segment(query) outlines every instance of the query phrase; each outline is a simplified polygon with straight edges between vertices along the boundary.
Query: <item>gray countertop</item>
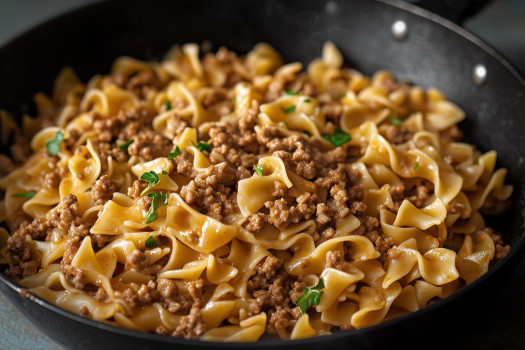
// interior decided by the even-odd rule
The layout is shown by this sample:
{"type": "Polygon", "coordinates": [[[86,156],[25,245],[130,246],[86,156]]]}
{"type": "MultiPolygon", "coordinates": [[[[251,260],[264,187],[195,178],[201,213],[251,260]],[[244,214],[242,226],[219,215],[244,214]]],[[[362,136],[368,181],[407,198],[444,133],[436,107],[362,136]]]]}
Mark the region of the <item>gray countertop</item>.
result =
{"type": "MultiPolygon", "coordinates": [[[[501,288],[494,298],[483,305],[483,318],[470,317],[463,331],[451,340],[448,349],[497,349],[506,348],[510,349],[525,348],[525,300],[525,257],[523,257],[513,274],[501,288]]],[[[492,3],[479,14],[464,23],[465,27],[490,44],[511,61],[521,72],[525,72],[525,0],[501,0],[492,3]]],[[[0,45],[24,31],[56,15],[89,3],[97,2],[97,0],[31,0],[19,1],[9,0],[0,2],[0,45]]],[[[64,349],[34,327],[0,294],[0,349],[29,349],[33,350],[46,349],[64,349]]]]}

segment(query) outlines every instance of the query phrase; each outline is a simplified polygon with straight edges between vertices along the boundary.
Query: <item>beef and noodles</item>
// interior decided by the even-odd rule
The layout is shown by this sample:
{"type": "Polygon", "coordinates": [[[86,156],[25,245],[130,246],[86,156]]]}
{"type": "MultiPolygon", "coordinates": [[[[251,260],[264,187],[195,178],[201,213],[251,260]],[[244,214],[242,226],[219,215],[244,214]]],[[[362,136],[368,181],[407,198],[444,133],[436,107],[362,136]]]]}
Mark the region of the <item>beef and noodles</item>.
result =
{"type": "Polygon", "coordinates": [[[343,57],[330,41],[323,48],[322,57],[311,62],[304,71],[301,62],[286,64],[270,45],[259,43],[244,57],[224,48],[201,56],[195,43],[174,47],[162,62],[147,63],[127,57],[117,58],[109,75],[95,75],[86,85],[80,82],[71,68],[64,68],[57,77],[52,95],[36,94],[37,117],[23,116],[20,127],[2,110],[2,141],[15,134],[9,156],[0,155],[0,188],[5,192],[0,205],[0,260],[4,273],[34,295],[87,318],[135,330],[209,341],[251,341],[271,337],[294,339],[371,326],[417,310],[448,296],[481,276],[511,249],[492,228],[485,226],[483,214],[496,215],[507,209],[513,188],[505,183],[506,169],[495,169],[496,151],[480,152],[474,145],[461,142],[462,132],[457,125],[466,114],[436,89],[425,89],[395,80],[389,71],[377,71],[371,78],[343,66],[343,57]]]}

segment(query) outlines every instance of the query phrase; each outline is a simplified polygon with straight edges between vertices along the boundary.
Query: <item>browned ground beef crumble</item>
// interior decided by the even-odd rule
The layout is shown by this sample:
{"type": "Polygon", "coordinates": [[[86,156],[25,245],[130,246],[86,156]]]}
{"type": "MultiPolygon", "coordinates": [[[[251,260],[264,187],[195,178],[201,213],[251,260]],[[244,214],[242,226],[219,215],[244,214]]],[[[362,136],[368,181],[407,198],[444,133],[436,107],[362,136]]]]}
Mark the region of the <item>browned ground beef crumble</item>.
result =
{"type": "MultiPolygon", "coordinates": [[[[363,200],[363,189],[360,183],[361,174],[349,165],[364,153],[366,146],[325,150],[319,141],[304,135],[286,135],[278,128],[265,125],[259,135],[254,132],[260,105],[255,101],[249,110],[237,120],[225,124],[213,123],[206,134],[199,134],[199,140],[211,144],[210,152],[204,152],[212,164],[205,172],[197,173],[193,168],[193,156],[185,150],[173,160],[174,172],[183,176],[186,182],[181,188],[180,194],[184,201],[200,212],[227,223],[239,210],[236,200],[237,181],[250,177],[260,154],[270,154],[281,158],[289,171],[311,181],[311,190],[294,197],[282,182],[275,182],[273,190],[274,199],[265,203],[263,209],[248,218],[244,228],[257,234],[267,222],[281,230],[290,224],[313,219],[317,229],[312,235],[315,242],[335,237],[335,222],[353,213],[362,223],[352,234],[365,236],[372,241],[383,262],[388,255],[396,253],[392,239],[384,236],[378,218],[365,215],[367,208],[363,200]]],[[[71,150],[82,134],[91,130],[95,131],[92,143],[102,162],[102,175],[91,188],[92,200],[99,205],[106,203],[116,190],[126,193],[132,198],[140,198],[141,209],[148,210],[152,199],[140,195],[147,183],[136,179],[129,188],[120,188],[120,184],[106,176],[109,156],[118,162],[125,162],[128,156],[118,146],[130,140],[134,141],[128,148],[129,155],[148,161],[165,156],[174,149],[173,140],[158,133],[152,127],[154,113],[141,107],[120,112],[106,119],[92,111],[86,130],[71,132],[65,144],[71,150]]],[[[69,282],[76,288],[84,289],[100,302],[109,301],[103,288],[87,285],[87,279],[82,271],[70,266],[83,238],[90,235],[95,252],[115,238],[89,233],[92,223],[82,221],[76,196],[68,195],[45,218],[33,220],[21,213],[7,222],[12,233],[6,245],[12,261],[5,271],[9,277],[22,278],[37,273],[41,259],[33,253],[34,240],[49,240],[56,229],[67,238],[65,252],[60,264],[69,282]]],[[[295,303],[306,285],[300,278],[287,274],[280,258],[269,256],[256,265],[256,272],[248,281],[247,288],[250,296],[248,314],[252,316],[267,311],[267,334],[282,334],[290,332],[301,314],[295,303]]],[[[159,279],[143,284],[114,284],[116,297],[121,296],[132,309],[158,301],[169,311],[185,315],[172,335],[193,338],[203,335],[206,329],[201,316],[203,280],[188,282],[185,290],[181,290],[173,280],[159,279]]],[[[423,207],[434,192],[433,183],[418,178],[411,187],[390,187],[395,209],[406,198],[418,207],[423,207]]],[[[153,72],[144,72],[120,81],[110,76],[103,77],[103,85],[115,84],[131,91],[139,97],[144,97],[149,89],[160,90],[162,86],[153,72]]],[[[204,107],[219,117],[231,113],[233,106],[225,89],[215,88],[203,100],[204,107]]],[[[11,148],[12,160],[0,154],[0,172],[4,175],[26,160],[29,153],[26,139],[20,136],[11,148]]],[[[126,267],[139,271],[159,271],[166,262],[164,258],[151,266],[142,250],[136,250],[127,257],[126,267]]],[[[51,171],[41,175],[43,187],[49,189],[57,188],[66,171],[58,163],[58,157],[49,157],[51,171]]],[[[232,52],[222,48],[216,56],[228,73],[226,87],[233,86],[242,79],[230,66],[240,59],[232,52]]],[[[296,76],[276,75],[263,99],[270,101],[282,95],[296,76]]],[[[387,127],[383,136],[393,144],[403,143],[412,137],[412,132],[404,127],[392,125],[387,127]]],[[[167,133],[175,137],[191,124],[185,119],[173,112],[167,124],[167,133]]],[[[320,105],[328,119],[337,123],[342,112],[339,104],[330,101],[320,105]]],[[[496,260],[503,258],[510,249],[492,229],[486,229],[496,243],[496,260]]],[[[345,257],[340,251],[328,251],[325,266],[339,269],[345,257]]],[[[462,133],[455,126],[442,132],[441,138],[458,141],[462,133]]],[[[315,88],[307,82],[300,90],[307,95],[315,95],[315,88]]],[[[162,326],[155,330],[160,334],[171,333],[162,326]]],[[[89,310],[82,308],[79,313],[89,318],[89,310]]],[[[309,261],[303,260],[302,267],[308,266],[309,261]]],[[[182,100],[172,104],[185,104],[182,100]]]]}

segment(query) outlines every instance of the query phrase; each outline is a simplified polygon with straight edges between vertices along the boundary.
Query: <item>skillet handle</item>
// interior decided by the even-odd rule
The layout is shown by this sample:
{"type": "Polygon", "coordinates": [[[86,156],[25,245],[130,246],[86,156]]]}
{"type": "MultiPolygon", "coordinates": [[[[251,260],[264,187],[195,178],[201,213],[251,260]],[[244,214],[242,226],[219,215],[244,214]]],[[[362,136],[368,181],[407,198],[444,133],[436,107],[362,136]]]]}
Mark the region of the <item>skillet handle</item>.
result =
{"type": "Polygon", "coordinates": [[[432,0],[417,0],[415,1],[410,1],[415,5],[437,14],[457,24],[462,25],[465,20],[470,17],[481,11],[480,10],[493,0],[438,0],[440,1],[432,0]]]}

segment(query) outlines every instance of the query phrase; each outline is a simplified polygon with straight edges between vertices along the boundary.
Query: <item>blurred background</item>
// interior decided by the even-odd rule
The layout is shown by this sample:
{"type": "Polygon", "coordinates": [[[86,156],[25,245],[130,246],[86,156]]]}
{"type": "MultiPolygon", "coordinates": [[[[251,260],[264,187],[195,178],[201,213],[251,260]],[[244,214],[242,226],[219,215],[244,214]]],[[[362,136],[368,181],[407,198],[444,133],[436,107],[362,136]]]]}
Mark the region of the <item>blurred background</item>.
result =
{"type": "MultiPolygon", "coordinates": [[[[525,283],[516,283],[517,280],[525,281],[525,257],[516,269],[513,276],[504,284],[496,298],[479,307],[483,310],[483,318],[466,317],[465,329],[452,331],[446,335],[437,335],[432,344],[425,344],[425,348],[435,348],[440,341],[446,341],[447,349],[494,349],[507,348],[512,349],[525,348],[525,303],[523,299],[525,292],[525,283]]],[[[477,5],[475,13],[461,23],[464,27],[494,48],[506,58],[525,76],[525,0],[478,0],[474,2],[485,4],[480,9],[477,5]]],[[[1,0],[0,5],[0,46],[25,31],[55,16],[101,0],[1,0]]],[[[45,349],[64,349],[36,329],[0,295],[0,349],[30,349],[34,350],[45,349]]],[[[424,4],[429,8],[438,13],[454,4],[470,2],[465,0],[406,0],[416,5],[424,4]]],[[[459,17],[456,13],[455,20],[459,17]]]]}
{"type": "MultiPolygon", "coordinates": [[[[460,0],[405,0],[416,5],[422,5],[438,13],[442,13],[449,7],[460,7],[467,3],[484,4],[484,7],[474,6],[476,13],[468,18],[461,24],[466,28],[498,51],[512,63],[524,76],[525,68],[525,0],[476,0],[472,1],[460,0]]],[[[28,29],[54,16],[102,0],[1,0],[0,5],[0,45],[28,29]]],[[[454,20],[459,16],[452,16],[454,20]]]]}
{"type": "MultiPolygon", "coordinates": [[[[436,12],[441,13],[451,6],[456,7],[461,4],[471,2],[479,4],[487,4],[480,10],[476,5],[474,10],[479,11],[462,23],[463,26],[497,50],[524,74],[525,70],[525,0],[477,0],[473,1],[459,0],[406,0],[416,5],[424,5],[436,12]]],[[[54,16],[102,0],[1,0],[0,5],[0,45],[28,29],[54,16]]]]}

